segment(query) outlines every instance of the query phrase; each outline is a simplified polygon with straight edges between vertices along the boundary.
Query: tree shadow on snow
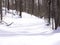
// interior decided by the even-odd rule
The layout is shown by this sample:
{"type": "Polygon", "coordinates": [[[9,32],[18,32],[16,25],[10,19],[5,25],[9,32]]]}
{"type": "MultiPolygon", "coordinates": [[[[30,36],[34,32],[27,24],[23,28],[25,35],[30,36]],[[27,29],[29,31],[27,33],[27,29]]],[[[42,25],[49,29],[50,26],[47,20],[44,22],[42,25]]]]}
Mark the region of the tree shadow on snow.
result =
{"type": "Polygon", "coordinates": [[[26,34],[19,34],[21,35],[25,35],[32,36],[36,36],[40,35],[44,36],[48,36],[60,33],[60,27],[58,27],[57,30],[51,30],[50,32],[48,31],[38,33],[34,33],[26,34]]]}
{"type": "Polygon", "coordinates": [[[0,30],[0,37],[5,37],[14,36],[19,35],[12,32],[4,31],[0,30]]]}
{"type": "Polygon", "coordinates": [[[52,35],[58,33],[60,33],[60,28],[58,26],[57,30],[54,30],[50,32],[45,31],[47,32],[34,33],[29,32],[31,33],[28,32],[21,32],[17,33],[5,31],[0,30],[0,37],[4,37],[15,36],[19,35],[26,36],[34,36],[43,35],[41,36],[52,35]]]}
{"type": "Polygon", "coordinates": [[[55,30],[50,31],[52,32],[46,32],[48,31],[40,33],[40,35],[53,35],[59,33],[60,33],[60,27],[59,27],[55,30]]]}
{"type": "Polygon", "coordinates": [[[56,41],[53,45],[60,45],[60,41],[56,41]]]}

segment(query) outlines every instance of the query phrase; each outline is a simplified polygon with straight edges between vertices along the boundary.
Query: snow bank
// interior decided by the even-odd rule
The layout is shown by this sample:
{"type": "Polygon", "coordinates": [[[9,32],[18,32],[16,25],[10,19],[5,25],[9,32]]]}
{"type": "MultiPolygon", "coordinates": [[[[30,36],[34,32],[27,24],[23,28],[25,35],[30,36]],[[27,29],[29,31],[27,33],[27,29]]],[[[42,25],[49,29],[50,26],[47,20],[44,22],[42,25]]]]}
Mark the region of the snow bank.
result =
{"type": "MultiPolygon", "coordinates": [[[[13,15],[9,13],[6,13],[6,16],[4,11],[3,10],[3,15],[4,13],[3,17],[4,15],[3,20],[4,21],[1,25],[0,23],[0,45],[60,45],[60,31],[59,33],[60,28],[56,29],[58,30],[53,31],[50,26],[46,26],[46,21],[45,23],[44,19],[41,19],[32,15],[28,14],[24,12],[22,12],[22,18],[18,18],[20,17],[17,15],[13,15]],[[13,24],[9,26],[6,26],[6,24],[7,22],[9,25],[12,21],[13,23],[13,24]],[[6,22],[6,23],[5,23],[5,22],[6,22]]],[[[13,11],[15,12],[14,9],[13,11]]],[[[11,11],[11,10],[10,9],[10,11],[11,11]]]]}
{"type": "MultiPolygon", "coordinates": [[[[19,15],[15,15],[8,13],[7,11],[6,16],[4,11],[3,10],[3,15],[5,15],[3,18],[3,22],[4,21],[2,25],[0,25],[0,30],[5,31],[11,32],[19,34],[34,34],[38,33],[47,32],[50,33],[51,31],[52,30],[51,27],[47,26],[46,27],[46,22],[44,20],[34,16],[26,13],[24,12],[22,12],[22,18],[19,18],[19,15]],[[12,25],[8,26],[7,27],[5,23],[9,24],[12,23],[14,23],[12,25]],[[49,31],[50,31],[50,32],[49,32],[49,31]]],[[[13,11],[13,14],[14,13],[17,14],[15,12],[17,11],[13,10],[10,10],[8,11],[12,13],[12,12],[13,11]]],[[[3,9],[4,9],[4,8],[3,7],[3,9]]]]}

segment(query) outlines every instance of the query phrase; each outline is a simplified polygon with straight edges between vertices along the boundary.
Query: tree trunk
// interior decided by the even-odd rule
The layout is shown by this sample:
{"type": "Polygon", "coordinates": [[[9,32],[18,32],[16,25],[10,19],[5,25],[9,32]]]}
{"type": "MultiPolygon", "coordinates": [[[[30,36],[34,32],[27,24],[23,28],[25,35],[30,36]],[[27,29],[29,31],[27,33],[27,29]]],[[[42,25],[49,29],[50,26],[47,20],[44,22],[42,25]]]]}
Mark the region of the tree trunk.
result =
{"type": "Polygon", "coordinates": [[[0,21],[1,19],[0,23],[2,20],[2,0],[0,0],[0,21]]]}
{"type": "Polygon", "coordinates": [[[48,17],[48,22],[50,25],[50,17],[51,19],[50,14],[51,14],[50,11],[51,13],[50,9],[51,11],[50,5],[51,7],[51,0],[48,0],[48,8],[49,12],[48,17]]]}
{"type": "Polygon", "coordinates": [[[9,0],[8,1],[8,6],[7,7],[9,11],[9,0]]]}
{"type": "Polygon", "coordinates": [[[19,15],[21,19],[22,17],[22,0],[19,0],[19,7],[20,15],[19,15]]]}

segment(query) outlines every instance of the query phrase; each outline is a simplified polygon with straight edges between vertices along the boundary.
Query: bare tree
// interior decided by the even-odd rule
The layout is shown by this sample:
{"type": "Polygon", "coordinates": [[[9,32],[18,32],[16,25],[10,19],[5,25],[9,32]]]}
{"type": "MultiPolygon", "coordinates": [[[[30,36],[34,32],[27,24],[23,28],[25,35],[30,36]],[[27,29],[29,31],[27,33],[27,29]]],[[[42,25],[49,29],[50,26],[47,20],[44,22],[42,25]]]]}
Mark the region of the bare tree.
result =
{"type": "Polygon", "coordinates": [[[0,19],[1,21],[0,22],[2,22],[2,0],[0,0],[0,19]]]}
{"type": "Polygon", "coordinates": [[[48,17],[48,22],[50,25],[50,19],[51,17],[50,18],[51,13],[50,9],[51,11],[50,5],[51,7],[51,0],[48,0],[48,8],[49,12],[48,17]]]}
{"type": "Polygon", "coordinates": [[[34,0],[32,0],[32,15],[34,12],[34,0]]]}
{"type": "Polygon", "coordinates": [[[38,0],[38,15],[40,15],[40,0],[38,0]]]}
{"type": "Polygon", "coordinates": [[[20,13],[19,16],[22,17],[22,0],[19,0],[19,9],[20,13]]]}
{"type": "Polygon", "coordinates": [[[8,11],[10,6],[9,4],[9,0],[8,0],[7,4],[8,3],[7,9],[8,7],[8,11]]]}
{"type": "Polygon", "coordinates": [[[58,9],[57,4],[57,0],[55,0],[54,4],[55,14],[55,18],[54,16],[55,22],[55,29],[57,29],[58,25],[58,9]]]}

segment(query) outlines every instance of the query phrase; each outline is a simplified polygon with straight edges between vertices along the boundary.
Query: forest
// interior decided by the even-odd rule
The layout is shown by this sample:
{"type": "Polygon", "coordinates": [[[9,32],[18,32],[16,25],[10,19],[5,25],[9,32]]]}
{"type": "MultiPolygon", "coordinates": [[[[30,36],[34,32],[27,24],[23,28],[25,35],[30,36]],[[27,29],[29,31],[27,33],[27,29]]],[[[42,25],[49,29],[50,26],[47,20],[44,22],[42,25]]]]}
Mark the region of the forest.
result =
{"type": "MultiPolygon", "coordinates": [[[[2,22],[3,16],[2,11],[2,7],[4,7],[8,9],[9,12],[10,9],[15,10],[16,10],[17,15],[19,11],[20,12],[19,15],[21,19],[22,17],[22,12],[24,12],[28,13],[32,15],[34,15],[40,18],[44,17],[48,22],[47,26],[48,25],[50,25],[51,19],[52,17],[52,29],[54,29],[54,24],[53,19],[55,22],[55,28],[56,30],[59,25],[60,27],[60,0],[0,0],[0,22],[2,22]]],[[[5,12],[7,12],[6,10],[5,12]]],[[[12,14],[13,14],[13,13],[12,12],[12,14]]]]}

